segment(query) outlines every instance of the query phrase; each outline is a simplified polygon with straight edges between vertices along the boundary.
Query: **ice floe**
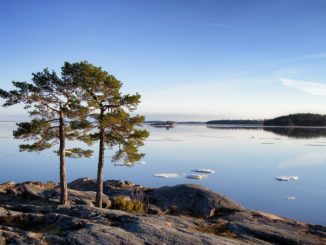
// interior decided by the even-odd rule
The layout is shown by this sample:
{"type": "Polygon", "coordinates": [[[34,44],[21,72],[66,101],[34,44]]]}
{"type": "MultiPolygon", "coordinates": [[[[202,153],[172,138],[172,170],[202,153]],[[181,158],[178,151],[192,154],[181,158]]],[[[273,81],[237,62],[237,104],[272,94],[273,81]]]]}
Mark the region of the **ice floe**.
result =
{"type": "Polygon", "coordinates": [[[212,174],[210,173],[215,173],[215,171],[211,169],[206,169],[202,168],[204,169],[196,169],[192,170],[192,172],[203,173],[212,174]]]}
{"type": "Polygon", "coordinates": [[[297,176],[278,176],[280,177],[276,177],[276,180],[281,181],[296,181],[300,178],[297,176]]]}
{"type": "Polygon", "coordinates": [[[176,178],[180,176],[181,175],[183,174],[175,173],[158,173],[153,175],[155,176],[153,177],[168,178],[176,178]]]}
{"type": "Polygon", "coordinates": [[[285,199],[288,200],[294,200],[297,199],[293,196],[289,196],[285,199]]]}
{"type": "Polygon", "coordinates": [[[126,162],[128,163],[121,162],[115,163],[112,165],[117,166],[125,166],[129,167],[137,165],[143,165],[147,163],[144,161],[138,161],[140,162],[135,162],[131,163],[133,162],[126,162]]]}
{"type": "Polygon", "coordinates": [[[207,175],[201,175],[193,174],[189,174],[191,175],[187,175],[186,178],[191,179],[201,180],[207,178],[207,175]]]}
{"type": "Polygon", "coordinates": [[[144,165],[147,164],[145,161],[138,161],[140,162],[136,162],[136,164],[144,165]]]}

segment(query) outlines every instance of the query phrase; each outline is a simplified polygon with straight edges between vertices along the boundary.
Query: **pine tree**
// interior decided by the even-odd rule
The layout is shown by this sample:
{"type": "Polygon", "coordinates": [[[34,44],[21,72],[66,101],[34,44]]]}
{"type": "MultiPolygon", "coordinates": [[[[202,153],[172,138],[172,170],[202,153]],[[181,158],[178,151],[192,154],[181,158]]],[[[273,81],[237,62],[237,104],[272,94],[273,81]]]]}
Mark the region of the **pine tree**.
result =
{"type": "Polygon", "coordinates": [[[135,110],[140,102],[140,94],[130,95],[123,95],[119,92],[123,84],[113,76],[104,71],[99,67],[94,66],[86,62],[82,62],[72,64],[66,63],[65,68],[74,74],[74,83],[78,85],[81,98],[87,103],[89,119],[95,122],[93,131],[90,135],[93,141],[99,141],[99,152],[97,178],[96,206],[102,208],[103,180],[103,174],[105,147],[106,146],[114,152],[112,160],[115,161],[122,160],[126,163],[131,164],[141,159],[145,155],[138,152],[138,147],[143,145],[143,141],[148,137],[149,133],[145,130],[140,129],[145,117],[137,115],[131,116],[131,112],[135,110]]]}
{"type": "Polygon", "coordinates": [[[71,74],[63,69],[61,78],[60,79],[54,71],[50,72],[47,68],[40,72],[33,74],[31,83],[12,81],[15,90],[7,91],[0,89],[0,96],[6,100],[3,106],[6,107],[20,103],[24,103],[27,110],[32,118],[32,121],[17,123],[17,128],[13,133],[15,139],[33,140],[33,143],[20,145],[20,151],[37,152],[50,148],[59,143],[59,150],[55,152],[59,155],[60,163],[60,203],[65,205],[68,201],[66,166],[65,157],[79,157],[83,156],[88,157],[92,156],[92,151],[78,148],[66,149],[66,139],[79,139],[88,142],[85,135],[90,125],[85,122],[87,109],[81,105],[80,99],[76,96],[75,87],[71,79],[71,74]]]}

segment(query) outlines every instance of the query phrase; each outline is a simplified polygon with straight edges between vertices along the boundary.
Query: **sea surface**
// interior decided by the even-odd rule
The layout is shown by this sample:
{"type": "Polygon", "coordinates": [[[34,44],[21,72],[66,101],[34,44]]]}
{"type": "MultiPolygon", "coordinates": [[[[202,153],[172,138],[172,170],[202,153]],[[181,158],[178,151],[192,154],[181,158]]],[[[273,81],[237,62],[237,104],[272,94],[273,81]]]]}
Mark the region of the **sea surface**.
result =
{"type": "MultiPolygon", "coordinates": [[[[326,225],[326,128],[276,128],[242,127],[194,125],[177,125],[173,128],[156,128],[146,124],[145,128],[152,134],[141,149],[146,155],[142,163],[132,167],[124,166],[116,166],[109,160],[113,150],[106,149],[104,175],[105,179],[111,179],[128,180],[145,186],[154,187],[187,183],[197,183],[228,196],[248,208],[262,210],[309,223],[326,225]],[[193,174],[192,169],[208,168],[216,171],[202,180],[186,179],[187,174],[193,174]],[[275,179],[279,176],[298,176],[298,181],[280,182],[275,179]],[[174,178],[161,178],[153,176],[159,173],[175,173],[180,175],[174,178]]],[[[18,145],[25,142],[12,138],[12,130],[16,128],[15,123],[1,122],[0,127],[0,182],[12,180],[18,182],[30,180],[59,181],[59,162],[57,157],[51,149],[40,153],[19,152],[18,145]]],[[[96,178],[97,154],[94,158],[86,159],[67,159],[67,172],[69,181],[82,177],[96,178]]],[[[97,145],[91,147],[96,151],[97,145]]]]}

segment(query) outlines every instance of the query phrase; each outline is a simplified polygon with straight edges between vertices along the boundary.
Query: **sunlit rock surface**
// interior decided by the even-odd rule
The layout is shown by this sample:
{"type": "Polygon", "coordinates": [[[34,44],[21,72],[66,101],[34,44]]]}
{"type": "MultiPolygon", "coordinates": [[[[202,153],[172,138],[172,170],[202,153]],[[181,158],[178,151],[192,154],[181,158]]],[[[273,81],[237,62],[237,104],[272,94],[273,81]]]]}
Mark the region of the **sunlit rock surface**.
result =
{"type": "Polygon", "coordinates": [[[106,208],[100,209],[94,207],[96,183],[93,179],[84,178],[73,181],[69,185],[69,206],[58,205],[59,197],[58,185],[54,183],[28,182],[18,184],[11,182],[0,185],[0,244],[123,244],[326,244],[326,227],[306,224],[259,211],[248,210],[226,197],[198,185],[181,185],[152,189],[143,187],[129,182],[113,181],[105,181],[103,203],[106,208]],[[132,213],[111,209],[114,205],[114,198],[120,196],[144,202],[144,213],[132,213]]]}

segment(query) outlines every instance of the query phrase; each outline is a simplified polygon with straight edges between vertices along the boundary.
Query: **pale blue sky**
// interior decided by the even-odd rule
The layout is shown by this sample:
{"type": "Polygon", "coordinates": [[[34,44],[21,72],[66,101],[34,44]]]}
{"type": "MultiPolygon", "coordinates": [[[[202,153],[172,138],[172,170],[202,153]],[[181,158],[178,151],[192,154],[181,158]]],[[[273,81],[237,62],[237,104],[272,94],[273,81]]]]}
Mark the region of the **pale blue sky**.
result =
{"type": "MultiPolygon", "coordinates": [[[[0,87],[9,89],[11,80],[30,80],[32,72],[36,72],[46,67],[57,71],[65,61],[73,62],[83,60],[101,66],[124,82],[124,92],[139,92],[142,96],[142,103],[138,111],[147,115],[147,119],[198,120],[221,118],[267,118],[289,113],[302,112],[313,112],[326,114],[326,0],[151,0],[118,0],[114,1],[56,0],[15,0],[17,1],[0,1],[0,87]]],[[[0,119],[11,118],[21,115],[22,110],[18,108],[8,109],[0,109],[0,119]]]]}

